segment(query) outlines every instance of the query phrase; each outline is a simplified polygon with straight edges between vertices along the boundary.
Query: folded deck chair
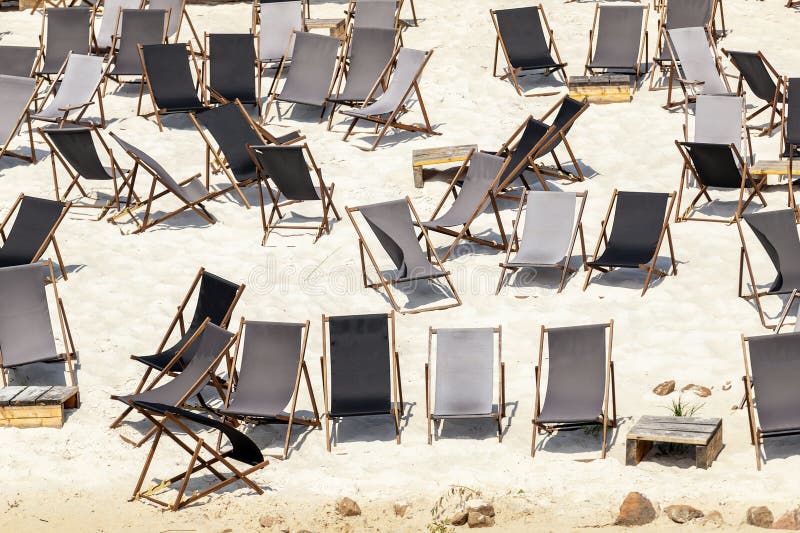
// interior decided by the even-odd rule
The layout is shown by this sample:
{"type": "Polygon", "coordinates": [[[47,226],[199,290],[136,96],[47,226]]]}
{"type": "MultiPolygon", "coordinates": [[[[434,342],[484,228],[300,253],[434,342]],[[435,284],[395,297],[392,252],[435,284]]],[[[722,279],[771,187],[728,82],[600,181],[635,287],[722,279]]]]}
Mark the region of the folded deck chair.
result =
{"type": "Polygon", "coordinates": [[[498,186],[511,159],[472,150],[456,174],[428,221],[422,223],[427,230],[450,236],[454,238],[448,249],[441,258],[444,263],[450,256],[461,239],[498,249],[505,249],[508,243],[497,203],[498,186]],[[473,234],[470,230],[472,222],[490,206],[493,212],[501,242],[488,238],[483,238],[473,234]],[[455,198],[447,211],[442,211],[451,193],[455,198]],[[462,182],[460,191],[456,192],[456,184],[462,182]]]}
{"type": "Polygon", "coordinates": [[[141,109],[143,85],[140,89],[136,115],[147,117],[154,114],[160,131],[164,131],[160,116],[175,113],[185,113],[204,110],[206,106],[201,99],[205,98],[202,83],[193,81],[191,63],[197,80],[201,80],[201,74],[193,48],[182,43],[176,44],[157,44],[138,46],[144,76],[154,111],[143,115],[141,109]],[[198,97],[198,85],[200,89],[200,97],[198,97]]]}
{"type": "Polygon", "coordinates": [[[90,120],[82,120],[90,105],[97,103],[100,119],[100,127],[105,128],[105,119],[102,95],[100,89],[100,85],[107,72],[107,68],[102,57],[76,54],[70,54],[60,72],[54,76],[54,80],[35,112],[31,115],[31,119],[57,123],[60,127],[67,123],[89,125],[94,125],[90,120]]]}
{"type": "Polygon", "coordinates": [[[122,76],[136,76],[140,85],[144,83],[142,63],[139,54],[138,45],[156,45],[164,43],[166,38],[166,22],[169,15],[167,11],[154,9],[142,10],[124,10],[125,17],[121,18],[119,33],[115,37],[110,53],[110,62],[113,66],[107,74],[104,84],[104,93],[109,78],[114,79],[118,85],[122,83],[122,76]]]}
{"type": "Polygon", "coordinates": [[[788,189],[790,204],[797,210],[793,187],[793,167],[795,159],[800,157],[800,78],[784,78],[784,84],[785,90],[783,96],[781,137],[780,141],[781,159],[788,159],[788,189]]]}
{"type": "Polygon", "coordinates": [[[201,55],[205,52],[202,47],[202,42],[186,9],[186,0],[148,0],[148,8],[152,9],[169,11],[169,18],[167,30],[167,38],[172,39],[172,43],[188,42],[188,39],[182,39],[180,34],[184,20],[188,25],[195,43],[201,55]]]}
{"type": "Polygon", "coordinates": [[[555,127],[528,116],[511,136],[497,151],[495,155],[509,158],[509,162],[505,169],[504,174],[497,189],[503,191],[512,186],[518,178],[526,188],[530,190],[530,186],[524,174],[528,169],[532,171],[544,190],[550,190],[539,166],[534,161],[539,156],[544,145],[547,144],[555,131],[555,127]]]}
{"type": "MultiPolygon", "coordinates": [[[[569,84],[565,69],[567,64],[561,59],[542,5],[490,11],[497,35],[495,46],[493,69],[493,76],[497,77],[498,54],[501,49],[508,67],[507,72],[500,79],[510,78],[518,94],[523,95],[518,78],[524,71],[543,71],[544,77],[560,70],[564,83],[569,84]]],[[[558,94],[558,91],[550,91],[524,96],[545,96],[558,94]]]]}
{"type": "Polygon", "coordinates": [[[461,305],[461,300],[450,277],[431,242],[426,229],[412,205],[409,197],[397,200],[351,208],[345,208],[358,236],[361,259],[362,275],[364,286],[374,288],[382,287],[395,310],[404,313],[415,313],[449,308],[461,305]],[[437,306],[401,311],[390,289],[390,285],[438,279],[444,277],[456,302],[437,306]],[[354,218],[354,212],[360,212],[396,268],[396,273],[389,275],[385,274],[380,268],[361,231],[354,218]],[[379,279],[377,283],[369,283],[364,258],[365,251],[379,279]],[[414,229],[415,225],[421,229],[428,255],[421,250],[414,229]],[[428,259],[432,256],[435,264],[428,259]]]}
{"type": "MultiPolygon", "coordinates": [[[[153,370],[161,372],[171,363],[170,369],[173,374],[181,372],[195,355],[197,346],[190,346],[187,350],[183,350],[190,342],[206,319],[212,324],[224,329],[228,327],[233,311],[245,288],[244,284],[238,285],[212,273],[200,268],[168,327],[154,354],[142,356],[131,356],[132,359],[145,365],[146,369],[133,394],[137,394],[144,389],[153,370]],[[185,314],[190,300],[196,294],[195,309],[188,327],[186,327],[185,314]],[[181,337],[168,348],[167,344],[175,332],[181,337]],[[177,352],[182,352],[181,357],[174,361],[177,352]]],[[[127,410],[109,426],[114,429],[131,412],[132,408],[127,410]]]]}
{"type": "Polygon", "coordinates": [[[257,94],[256,79],[256,55],[254,43],[254,38],[252,34],[227,34],[217,33],[211,34],[205,33],[205,47],[208,52],[207,61],[204,65],[204,79],[212,101],[218,103],[232,102],[237,100],[246,105],[254,106],[260,116],[260,102],[257,94]]]}
{"type": "Polygon", "coordinates": [[[40,48],[31,46],[22,46],[2,45],[0,48],[0,75],[24,77],[32,77],[40,59],[40,48]]]}
{"type": "Polygon", "coordinates": [[[542,116],[541,121],[545,122],[555,112],[552,123],[553,131],[545,144],[541,148],[534,159],[540,158],[551,154],[556,165],[556,171],[540,166],[539,170],[543,174],[571,181],[584,181],[585,177],[567,139],[567,135],[576,121],[589,107],[590,103],[577,100],[565,95],[546,113],[542,116]],[[555,151],[562,143],[574,167],[574,171],[570,172],[563,167],[555,151]]]}
{"type": "MultiPolygon", "coordinates": [[[[265,0],[260,2],[260,6],[255,5],[258,0],[254,0],[253,9],[253,30],[258,26],[257,41],[258,87],[258,97],[260,102],[262,91],[262,77],[265,71],[273,67],[280,68],[283,64],[292,60],[294,45],[293,32],[303,32],[304,28],[303,2],[299,0],[265,0]],[[261,13],[260,22],[258,15],[259,8],[261,13]]],[[[267,95],[272,94],[278,80],[274,79],[267,95]]]]}
{"type": "MultiPolygon", "coordinates": [[[[291,66],[285,75],[286,63],[282,62],[276,75],[270,97],[266,106],[262,122],[266,123],[272,103],[283,102],[321,107],[320,121],[324,115],[331,92],[334,77],[338,62],[338,51],[340,43],[338,38],[303,32],[293,31],[285,53],[293,46],[291,66]],[[285,82],[282,88],[278,91],[278,82],[285,76],[285,82]]],[[[278,113],[280,119],[280,109],[278,113]]]]}
{"type": "Polygon", "coordinates": [[[331,437],[330,430],[331,420],[359,416],[388,415],[392,417],[395,427],[397,445],[401,442],[399,419],[404,412],[404,405],[400,373],[399,356],[395,346],[395,320],[394,313],[384,314],[333,316],[323,315],[323,352],[321,362],[324,395],[326,440],[327,451],[331,452],[331,437]]]}
{"type": "Polygon", "coordinates": [[[317,166],[307,144],[291,146],[248,146],[253,161],[263,179],[259,184],[259,191],[264,234],[261,246],[265,245],[270,232],[275,229],[316,229],[315,243],[325,230],[330,235],[329,209],[339,221],[341,218],[332,199],[335,184],[328,185],[324,182],[321,169],[317,166]],[[306,201],[317,201],[321,203],[322,215],[319,224],[315,226],[297,224],[274,222],[276,214],[280,220],[284,217],[280,209],[306,201]],[[262,186],[268,190],[272,205],[268,219],[264,209],[264,198],[262,186]],[[270,179],[275,186],[275,190],[266,180],[270,179]]]}
{"type": "MultiPolygon", "coordinates": [[[[716,0],[673,0],[666,3],[666,9],[660,8],[661,15],[659,19],[655,53],[653,61],[660,66],[662,73],[669,69],[672,61],[667,42],[667,30],[695,27],[712,27],[714,23],[715,8],[716,0]]],[[[651,76],[650,90],[659,90],[654,86],[655,76],[651,76]]]]}
{"type": "Polygon", "coordinates": [[[38,92],[42,82],[26,77],[0,75],[0,159],[4,156],[13,157],[36,163],[36,155],[34,146],[30,114],[31,105],[38,92]],[[30,155],[11,150],[11,144],[21,127],[23,121],[27,121],[30,155]]]}
{"type": "Polygon", "coordinates": [[[624,192],[615,189],[612,196],[591,261],[586,264],[589,268],[583,288],[585,291],[595,270],[608,273],[615,268],[636,268],[646,270],[647,274],[641,294],[643,297],[649,287],[652,276],[665,277],[669,273],[655,267],[663,240],[667,236],[672,266],[672,274],[677,275],[677,269],[669,223],[676,193],[624,192]],[[609,235],[607,233],[611,213],[615,206],[614,220],[609,235]],[[606,244],[603,253],[599,253],[602,244],[606,244]]]}
{"type": "Polygon", "coordinates": [[[641,69],[642,57],[647,61],[649,43],[647,29],[650,6],[601,6],[598,2],[596,6],[593,26],[589,36],[589,47],[584,74],[588,73],[593,75],[598,72],[615,72],[628,73],[632,71],[635,76],[634,85],[635,91],[640,75],[647,73],[649,64],[645,63],[644,73],[641,69]]]}
{"type": "Polygon", "coordinates": [[[523,191],[513,228],[512,240],[508,243],[504,260],[500,264],[501,272],[495,294],[499,294],[506,278],[506,270],[514,271],[524,268],[559,268],[562,272],[557,293],[562,291],[568,274],[577,271],[569,266],[577,236],[580,240],[583,268],[587,269],[582,219],[587,193],[532,191],[523,191]],[[520,239],[520,220],[524,210],[525,218],[520,239]],[[512,260],[511,255],[515,250],[516,254],[512,260]]]}
{"type": "Polygon", "coordinates": [[[78,357],[72,338],[63,303],[59,295],[56,280],[51,260],[42,263],[0,268],[0,370],[3,386],[8,386],[7,371],[26,365],[45,362],[65,362],[72,386],[77,386],[72,360],[78,357]],[[47,298],[46,285],[49,281],[52,288],[54,301],[58,315],[61,337],[60,342],[64,351],[60,352],[56,346],[47,298]]]}
{"type": "Polygon", "coordinates": [[[426,411],[428,426],[428,445],[432,444],[432,422],[450,419],[468,419],[489,418],[497,421],[498,441],[502,442],[503,433],[502,420],[505,416],[505,364],[502,360],[502,327],[492,328],[429,328],[428,345],[428,357],[425,367],[425,383],[426,411]],[[495,333],[497,337],[496,346],[497,374],[499,378],[497,404],[493,403],[495,352],[495,333]],[[431,367],[435,368],[435,388],[431,390],[431,367]],[[436,347],[435,366],[431,356],[434,336],[436,347]]]}
{"type": "Polygon", "coordinates": [[[283,453],[279,458],[287,459],[293,424],[322,428],[305,359],[305,352],[310,323],[291,323],[248,321],[242,319],[239,331],[239,339],[231,366],[235,370],[237,362],[241,358],[240,368],[236,371],[234,379],[228,380],[228,388],[223,408],[219,411],[226,421],[247,424],[256,423],[283,423],[288,424],[283,453]],[[302,377],[313,407],[313,419],[296,417],[296,408],[302,377]]]}
{"type": "Polygon", "coordinates": [[[373,87],[365,102],[360,108],[344,111],[344,114],[354,118],[345,135],[344,140],[348,138],[359,120],[365,120],[383,126],[369,150],[375,149],[390,127],[406,131],[426,133],[430,135],[439,135],[440,133],[433,131],[419,87],[419,80],[434,51],[415,50],[401,47],[395,51],[394,55],[373,87]],[[406,106],[412,95],[412,90],[415,95],[423,117],[424,125],[399,123],[400,116],[407,111],[406,106]],[[378,94],[381,79],[387,77],[392,65],[396,61],[396,65],[388,86],[382,94],[378,94]]]}
{"type": "Polygon", "coordinates": [[[329,99],[331,106],[328,123],[328,130],[331,129],[333,117],[338,105],[354,106],[361,105],[366,101],[377,81],[382,81],[380,92],[385,88],[386,82],[381,77],[395,50],[397,41],[398,32],[394,29],[359,27],[353,29],[345,46],[345,51],[341,56],[334,89],[329,99]]]}
{"type": "Polygon", "coordinates": [[[36,74],[45,77],[58,73],[70,53],[77,54],[88,54],[90,50],[90,21],[91,9],[87,7],[72,7],[68,8],[57,8],[47,9],[43,12],[40,39],[40,44],[43,49],[44,61],[36,74]]]}
{"type": "Polygon", "coordinates": [[[602,425],[602,445],[601,458],[606,458],[606,440],[608,428],[617,426],[614,366],[612,359],[613,319],[609,323],[552,328],[541,327],[538,361],[535,371],[535,384],[536,390],[531,455],[535,456],[537,432],[542,431],[552,434],[556,430],[562,431],[575,430],[591,424],[602,425]],[[541,402],[544,342],[545,334],[547,338],[548,366],[544,403],[541,402]],[[609,395],[611,399],[612,412],[609,418],[609,395]]]}
{"type": "Polygon", "coordinates": [[[729,51],[722,49],[721,51],[728,57],[733,65],[739,72],[737,94],[744,95],[744,82],[746,82],[751,94],[765,102],[765,104],[747,117],[745,121],[749,122],[765,110],[770,109],[770,117],[767,126],[747,126],[751,129],[760,131],[762,135],[771,135],[773,130],[781,124],[780,118],[781,114],[778,107],[782,102],[782,94],[783,78],[772,66],[761,52],[751,52],[729,51]]]}
{"type": "Polygon", "coordinates": [[[0,224],[0,238],[3,244],[0,250],[0,268],[36,263],[51,244],[56,255],[63,279],[67,280],[68,276],[55,235],[57,230],[71,206],[71,202],[61,202],[20,194],[5,217],[0,224]],[[16,212],[16,216],[10,231],[7,227],[10,219],[16,212]]]}
{"type": "Polygon", "coordinates": [[[713,40],[710,36],[707,28],[693,27],[668,30],[668,45],[672,58],[666,108],[682,105],[687,101],[693,101],[696,95],[700,94],[711,95],[730,94],[731,92],[724,70],[719,60],[713,40]],[[672,94],[675,80],[679,84],[684,95],[684,100],[678,101],[672,101],[672,94]]]}
{"type": "MultiPolygon", "coordinates": [[[[95,17],[92,18],[92,40],[95,53],[103,53],[111,48],[114,40],[118,37],[123,19],[122,14],[123,10],[136,10],[142,7],[144,0],[103,0],[102,5],[103,9],[99,27],[96,28],[95,17]]],[[[94,7],[93,13],[98,12],[101,2],[98,2],[94,7]]]]}

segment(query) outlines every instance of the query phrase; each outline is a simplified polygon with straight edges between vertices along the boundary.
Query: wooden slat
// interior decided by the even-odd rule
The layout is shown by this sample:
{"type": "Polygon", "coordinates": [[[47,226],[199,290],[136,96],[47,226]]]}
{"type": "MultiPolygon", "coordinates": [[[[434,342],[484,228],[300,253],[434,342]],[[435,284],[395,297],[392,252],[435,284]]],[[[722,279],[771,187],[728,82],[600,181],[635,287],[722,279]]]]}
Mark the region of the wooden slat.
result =
{"type": "Polygon", "coordinates": [[[37,405],[59,405],[63,404],[78,393],[78,387],[70,386],[55,386],[39,397],[36,402],[37,405]]]}
{"type": "Polygon", "coordinates": [[[460,145],[456,146],[430,148],[413,150],[412,155],[412,166],[418,166],[429,165],[459,161],[463,161],[472,149],[477,149],[477,145],[460,145]]]}
{"type": "Polygon", "coordinates": [[[28,386],[26,389],[16,396],[14,398],[10,404],[12,406],[22,406],[35,405],[37,399],[52,388],[52,386],[28,386]]]}
{"type": "Polygon", "coordinates": [[[688,417],[665,416],[643,415],[634,427],[641,423],[649,423],[653,422],[660,423],[687,424],[708,424],[717,425],[721,422],[721,418],[710,418],[688,417]]]}
{"type": "Polygon", "coordinates": [[[710,425],[708,424],[685,424],[655,423],[648,423],[640,423],[634,426],[631,431],[633,433],[641,433],[665,431],[680,431],[702,433],[711,433],[716,429],[717,424],[710,425]]]}
{"type": "Polygon", "coordinates": [[[0,389],[0,406],[8,405],[13,398],[26,388],[23,386],[8,386],[0,389]]]}
{"type": "MultiPolygon", "coordinates": [[[[788,174],[788,160],[762,160],[750,167],[751,173],[755,175],[765,175],[788,174]]],[[[796,176],[800,175],[800,165],[794,165],[792,169],[792,175],[796,176]]]]}

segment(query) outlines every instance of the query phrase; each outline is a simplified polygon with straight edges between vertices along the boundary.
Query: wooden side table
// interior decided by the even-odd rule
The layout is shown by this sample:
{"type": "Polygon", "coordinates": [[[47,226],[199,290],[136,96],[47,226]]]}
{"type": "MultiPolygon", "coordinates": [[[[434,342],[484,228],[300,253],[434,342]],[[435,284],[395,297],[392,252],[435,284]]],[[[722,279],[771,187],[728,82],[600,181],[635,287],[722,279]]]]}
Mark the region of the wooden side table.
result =
{"type": "MultiPolygon", "coordinates": [[[[789,171],[789,160],[761,160],[750,167],[750,171],[753,176],[784,175],[788,175],[789,171]]],[[[800,176],[800,160],[792,166],[792,176],[800,176]]]]}
{"type": "Polygon", "coordinates": [[[626,465],[636,466],[652,447],[654,442],[675,443],[695,446],[696,454],[696,467],[704,469],[708,468],[722,449],[722,420],[718,418],[709,418],[662,416],[654,416],[644,415],[634,426],[627,435],[626,450],[626,465]]]}
{"type": "Polygon", "coordinates": [[[477,149],[477,145],[457,145],[459,146],[439,147],[435,148],[417,149],[412,151],[412,166],[414,178],[414,184],[416,188],[422,188],[424,184],[423,179],[423,166],[465,161],[470,152],[477,149]]]}
{"type": "Polygon", "coordinates": [[[8,386],[0,389],[0,427],[15,427],[20,428],[41,427],[62,428],[64,419],[64,409],[78,408],[78,387],[72,386],[8,386]]]}
{"type": "Polygon", "coordinates": [[[305,25],[308,30],[317,29],[328,29],[330,36],[339,38],[340,40],[344,40],[346,35],[346,19],[343,18],[339,19],[334,18],[330,19],[305,19],[305,25]]]}

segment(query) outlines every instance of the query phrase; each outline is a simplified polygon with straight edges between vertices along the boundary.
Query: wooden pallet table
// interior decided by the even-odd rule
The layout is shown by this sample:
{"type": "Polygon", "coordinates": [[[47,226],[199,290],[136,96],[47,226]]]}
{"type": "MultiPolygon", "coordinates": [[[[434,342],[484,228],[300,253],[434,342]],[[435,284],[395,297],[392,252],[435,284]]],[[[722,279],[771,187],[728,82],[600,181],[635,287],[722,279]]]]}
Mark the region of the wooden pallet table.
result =
{"type": "Polygon", "coordinates": [[[637,465],[652,447],[654,442],[686,444],[695,446],[696,456],[696,467],[704,469],[708,468],[722,449],[722,420],[717,418],[678,417],[670,416],[654,416],[644,415],[634,426],[627,435],[626,450],[626,465],[637,465]]]}
{"type": "Polygon", "coordinates": [[[585,100],[591,103],[605,104],[610,103],[630,102],[632,98],[631,94],[631,78],[625,75],[602,74],[604,75],[586,76],[573,76],[569,78],[569,96],[574,99],[581,101],[585,100]]]}
{"type": "Polygon", "coordinates": [[[307,30],[318,29],[328,29],[330,36],[339,38],[340,40],[344,40],[346,36],[346,20],[343,18],[339,19],[334,18],[330,19],[306,19],[305,23],[307,30]]]}
{"type": "Polygon", "coordinates": [[[420,149],[412,150],[412,166],[414,178],[414,184],[416,188],[422,188],[424,184],[423,179],[423,167],[432,165],[464,161],[472,150],[477,150],[477,145],[460,145],[454,146],[420,149]]]}
{"type": "Polygon", "coordinates": [[[15,427],[20,428],[43,427],[60,428],[64,425],[64,409],[73,409],[78,407],[78,387],[70,386],[8,386],[0,390],[0,427],[15,427]]]}
{"type": "MultiPolygon", "coordinates": [[[[753,176],[784,175],[788,175],[789,171],[789,160],[760,160],[750,167],[750,171],[753,176]]],[[[792,176],[800,176],[800,160],[792,166],[792,176]]]]}

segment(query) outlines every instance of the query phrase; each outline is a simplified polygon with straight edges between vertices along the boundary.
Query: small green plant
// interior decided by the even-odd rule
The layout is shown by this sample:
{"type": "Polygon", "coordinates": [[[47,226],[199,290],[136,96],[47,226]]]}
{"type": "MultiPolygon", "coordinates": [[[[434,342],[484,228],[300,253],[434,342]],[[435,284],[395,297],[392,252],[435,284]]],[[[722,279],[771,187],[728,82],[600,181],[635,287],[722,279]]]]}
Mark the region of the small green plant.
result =
{"type": "Polygon", "coordinates": [[[683,397],[679,396],[677,400],[673,399],[670,405],[664,407],[671,412],[674,417],[693,417],[705,404],[694,404],[684,401],[683,397]]]}
{"type": "Polygon", "coordinates": [[[440,520],[435,520],[427,525],[428,533],[448,533],[454,531],[454,528],[448,527],[444,521],[440,520]]]}
{"type": "Polygon", "coordinates": [[[451,486],[447,492],[439,498],[431,509],[432,520],[427,526],[429,533],[447,533],[454,532],[455,528],[449,526],[448,522],[454,512],[463,510],[466,506],[466,502],[472,499],[482,497],[481,491],[469,487],[455,485],[457,486],[451,486]]]}
{"type": "Polygon", "coordinates": [[[597,424],[591,424],[589,425],[585,425],[581,428],[584,433],[591,436],[595,436],[599,435],[602,428],[602,426],[597,424]]]}

